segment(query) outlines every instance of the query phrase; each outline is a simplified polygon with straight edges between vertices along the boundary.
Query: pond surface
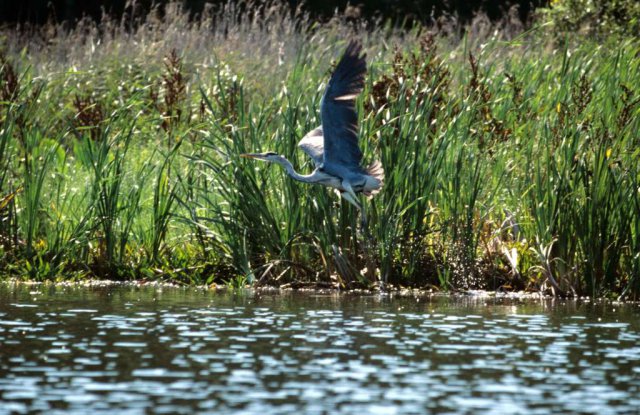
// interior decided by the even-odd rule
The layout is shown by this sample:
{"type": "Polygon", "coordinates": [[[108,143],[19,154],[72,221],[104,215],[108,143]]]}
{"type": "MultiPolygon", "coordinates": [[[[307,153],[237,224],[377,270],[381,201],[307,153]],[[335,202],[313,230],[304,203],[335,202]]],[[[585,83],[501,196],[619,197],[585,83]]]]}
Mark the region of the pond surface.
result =
{"type": "Polygon", "coordinates": [[[153,413],[370,414],[420,413],[495,414],[589,413],[596,414],[640,413],[640,310],[638,305],[591,304],[545,300],[501,300],[485,298],[397,298],[381,295],[223,293],[194,289],[147,287],[89,288],[0,284],[0,414],[20,413],[131,414],[153,413]]]}

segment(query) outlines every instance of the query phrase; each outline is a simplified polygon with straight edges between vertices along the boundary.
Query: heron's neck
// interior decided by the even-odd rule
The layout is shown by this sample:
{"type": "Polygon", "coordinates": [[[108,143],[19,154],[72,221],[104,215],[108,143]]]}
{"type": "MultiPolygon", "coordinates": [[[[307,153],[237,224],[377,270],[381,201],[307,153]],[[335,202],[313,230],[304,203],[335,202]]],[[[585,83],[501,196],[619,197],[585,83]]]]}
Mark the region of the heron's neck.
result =
{"type": "Polygon", "coordinates": [[[289,176],[298,181],[309,183],[313,183],[313,173],[309,175],[302,175],[296,172],[292,164],[286,158],[282,158],[278,160],[278,164],[284,167],[287,172],[289,176]]]}

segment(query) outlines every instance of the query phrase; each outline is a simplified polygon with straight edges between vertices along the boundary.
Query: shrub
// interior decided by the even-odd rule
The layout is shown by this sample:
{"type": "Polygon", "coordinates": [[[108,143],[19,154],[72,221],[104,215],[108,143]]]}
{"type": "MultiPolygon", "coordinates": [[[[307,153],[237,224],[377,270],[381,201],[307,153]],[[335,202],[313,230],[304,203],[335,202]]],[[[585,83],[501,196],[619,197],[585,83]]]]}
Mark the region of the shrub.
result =
{"type": "Polygon", "coordinates": [[[640,3],[636,0],[551,0],[549,7],[537,10],[539,17],[553,26],[556,35],[564,35],[568,32],[578,32],[591,35],[603,36],[612,34],[617,35],[634,35],[640,32],[640,3]]]}

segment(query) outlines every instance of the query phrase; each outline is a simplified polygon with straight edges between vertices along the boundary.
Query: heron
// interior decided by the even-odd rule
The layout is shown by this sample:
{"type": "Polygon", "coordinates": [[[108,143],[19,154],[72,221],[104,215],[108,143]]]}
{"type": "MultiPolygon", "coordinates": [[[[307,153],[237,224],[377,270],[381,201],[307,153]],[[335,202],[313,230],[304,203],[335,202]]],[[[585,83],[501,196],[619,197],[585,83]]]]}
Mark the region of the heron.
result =
{"type": "Polygon", "coordinates": [[[376,161],[365,167],[362,163],[362,152],[358,143],[358,127],[355,100],[363,88],[366,71],[366,55],[362,53],[361,42],[351,40],[348,45],[341,59],[332,74],[321,101],[321,125],[308,133],[297,144],[314,162],[315,168],[311,174],[305,175],[296,172],[291,162],[285,157],[274,152],[242,154],[239,156],[279,164],[292,179],[305,183],[316,184],[336,189],[344,199],[354,206],[361,215],[361,227],[365,227],[368,220],[357,195],[361,193],[370,198],[381,190],[384,180],[384,170],[380,162],[376,161]]]}

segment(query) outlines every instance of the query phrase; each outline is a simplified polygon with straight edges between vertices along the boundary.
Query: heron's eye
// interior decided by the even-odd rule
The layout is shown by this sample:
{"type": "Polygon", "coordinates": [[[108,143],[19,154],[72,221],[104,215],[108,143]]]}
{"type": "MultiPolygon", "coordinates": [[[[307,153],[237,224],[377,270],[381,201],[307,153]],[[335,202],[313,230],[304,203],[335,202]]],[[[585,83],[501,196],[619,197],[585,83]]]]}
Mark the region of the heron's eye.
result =
{"type": "Polygon", "coordinates": [[[278,154],[274,152],[268,152],[264,155],[269,156],[275,156],[278,154]]]}

